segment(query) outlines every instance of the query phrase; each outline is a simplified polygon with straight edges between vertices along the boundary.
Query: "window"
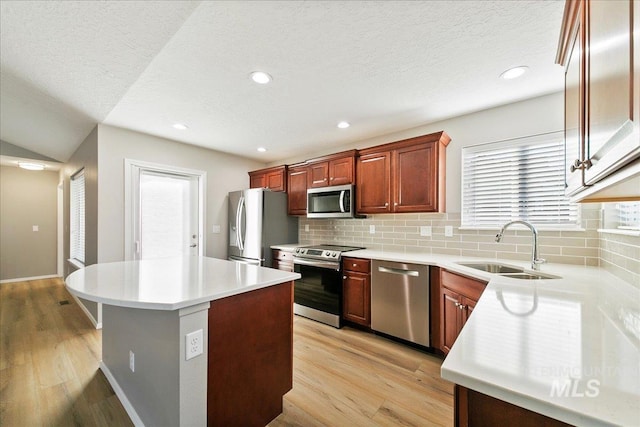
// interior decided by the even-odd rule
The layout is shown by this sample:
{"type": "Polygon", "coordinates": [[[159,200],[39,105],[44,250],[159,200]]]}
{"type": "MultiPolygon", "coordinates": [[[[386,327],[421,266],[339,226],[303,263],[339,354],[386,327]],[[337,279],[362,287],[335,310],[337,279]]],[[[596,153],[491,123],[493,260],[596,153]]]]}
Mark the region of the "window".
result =
{"type": "Polygon", "coordinates": [[[84,169],[81,170],[72,175],[70,185],[70,258],[84,264],[85,260],[85,182],[84,169]]]}
{"type": "Polygon", "coordinates": [[[468,147],[463,148],[462,205],[462,227],[475,228],[497,228],[512,220],[526,220],[538,226],[553,228],[578,228],[578,212],[577,205],[571,204],[565,194],[565,177],[564,140],[562,131],[553,133],[468,147]]]}

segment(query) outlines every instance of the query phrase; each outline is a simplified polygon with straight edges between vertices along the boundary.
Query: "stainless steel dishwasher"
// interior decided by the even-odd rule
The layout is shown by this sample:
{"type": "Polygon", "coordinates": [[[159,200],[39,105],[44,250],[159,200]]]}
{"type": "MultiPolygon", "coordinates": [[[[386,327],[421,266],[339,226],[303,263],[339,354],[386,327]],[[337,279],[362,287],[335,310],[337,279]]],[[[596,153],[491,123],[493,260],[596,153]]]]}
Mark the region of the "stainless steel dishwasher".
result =
{"type": "Polygon", "coordinates": [[[429,346],[429,266],[404,263],[372,260],[371,302],[371,329],[421,345],[429,346]]]}

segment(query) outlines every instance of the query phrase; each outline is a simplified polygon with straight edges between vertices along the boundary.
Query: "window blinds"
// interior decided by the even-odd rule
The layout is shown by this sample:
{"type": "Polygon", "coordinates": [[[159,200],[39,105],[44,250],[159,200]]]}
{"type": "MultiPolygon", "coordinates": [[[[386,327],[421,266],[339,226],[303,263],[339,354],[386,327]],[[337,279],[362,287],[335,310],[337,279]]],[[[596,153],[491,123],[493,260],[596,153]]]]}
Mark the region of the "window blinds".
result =
{"type": "Polygon", "coordinates": [[[537,225],[550,226],[576,226],[578,221],[578,210],[576,204],[571,204],[564,194],[565,184],[564,138],[561,132],[463,148],[462,201],[462,227],[489,228],[499,227],[511,220],[525,220],[537,225]]]}
{"type": "Polygon", "coordinates": [[[85,184],[84,169],[71,176],[70,189],[70,257],[83,263],[85,262],[85,184]]]}
{"type": "Polygon", "coordinates": [[[616,205],[618,213],[618,228],[623,229],[636,230],[640,230],[640,202],[630,202],[628,203],[620,203],[616,205]]]}

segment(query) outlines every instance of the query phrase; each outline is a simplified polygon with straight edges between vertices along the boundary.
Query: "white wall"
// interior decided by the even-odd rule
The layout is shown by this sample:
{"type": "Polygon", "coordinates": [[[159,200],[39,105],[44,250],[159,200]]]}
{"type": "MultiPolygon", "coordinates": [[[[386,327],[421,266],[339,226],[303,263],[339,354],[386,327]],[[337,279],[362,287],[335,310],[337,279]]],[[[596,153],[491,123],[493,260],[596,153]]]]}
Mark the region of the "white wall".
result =
{"type": "Polygon", "coordinates": [[[272,164],[290,164],[321,155],[353,148],[364,148],[443,130],[451,137],[452,141],[447,147],[446,196],[446,212],[460,212],[461,186],[461,155],[462,147],[562,130],[564,129],[564,108],[563,93],[556,93],[445,120],[402,131],[352,143],[347,145],[275,162],[272,164]]]}
{"type": "Polygon", "coordinates": [[[104,125],[98,125],[98,157],[99,161],[98,176],[98,246],[98,263],[124,260],[124,158],[207,171],[205,234],[206,256],[224,258],[227,254],[227,197],[229,192],[249,187],[248,171],[262,168],[266,164],[255,161],[150,135],[104,125]],[[218,235],[211,232],[213,225],[221,225],[221,231],[218,235]]]}

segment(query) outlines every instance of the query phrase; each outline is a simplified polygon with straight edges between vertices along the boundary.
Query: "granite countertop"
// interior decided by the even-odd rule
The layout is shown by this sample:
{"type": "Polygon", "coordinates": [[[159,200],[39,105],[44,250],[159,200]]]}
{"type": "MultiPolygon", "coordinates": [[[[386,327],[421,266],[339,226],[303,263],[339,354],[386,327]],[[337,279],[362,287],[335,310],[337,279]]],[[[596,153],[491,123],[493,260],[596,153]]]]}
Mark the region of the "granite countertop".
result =
{"type": "Polygon", "coordinates": [[[106,263],[92,265],[74,272],[67,277],[65,281],[68,290],[79,297],[92,301],[116,306],[160,310],[174,310],[298,279],[299,274],[274,269],[242,264],[220,259],[197,256],[187,256],[147,260],[106,263]]]}
{"type": "MultiPolygon", "coordinates": [[[[462,266],[456,262],[502,262],[501,260],[431,254],[384,252],[371,250],[361,250],[348,253],[353,257],[425,264],[437,266],[469,276],[488,281],[488,285],[443,364],[441,372],[443,378],[468,388],[568,423],[578,425],[637,425],[640,418],[640,290],[614,276],[601,268],[558,264],[543,264],[540,272],[561,277],[553,280],[523,280],[508,278],[462,266]]],[[[529,269],[529,263],[509,260],[502,263],[529,269]]]]}

